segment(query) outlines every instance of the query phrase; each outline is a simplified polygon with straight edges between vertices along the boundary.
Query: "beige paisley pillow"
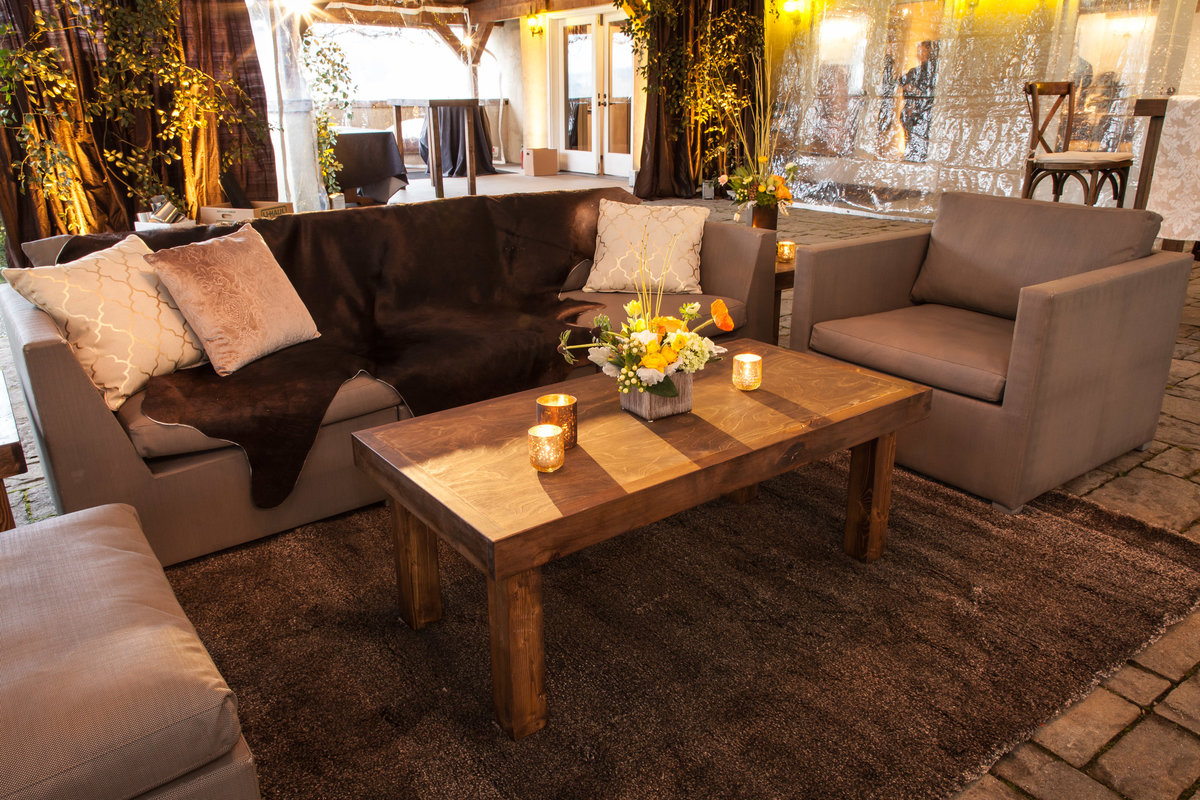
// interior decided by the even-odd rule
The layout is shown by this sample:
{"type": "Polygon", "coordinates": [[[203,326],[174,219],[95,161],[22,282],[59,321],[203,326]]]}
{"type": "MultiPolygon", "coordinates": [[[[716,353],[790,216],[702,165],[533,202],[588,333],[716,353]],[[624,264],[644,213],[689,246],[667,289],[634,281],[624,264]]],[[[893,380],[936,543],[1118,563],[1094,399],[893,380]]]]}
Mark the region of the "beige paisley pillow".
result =
{"type": "Polygon", "coordinates": [[[210,361],[218,374],[227,375],[251,362],[289,346],[316,338],[320,335],[308,310],[259,233],[247,224],[237,232],[211,240],[158,251],[147,257],[201,341],[210,361]]]}
{"type": "Polygon", "coordinates": [[[652,285],[663,284],[662,291],[670,293],[701,293],[700,278],[700,250],[705,222],[709,214],[709,208],[677,205],[635,205],[600,199],[596,250],[593,268],[582,291],[589,292],[635,292],[638,288],[639,263],[643,255],[652,285]]]}
{"type": "Polygon", "coordinates": [[[200,363],[205,357],[200,342],[145,258],[151,251],[140,238],[131,235],[116,245],[65,264],[24,269],[3,269],[3,276],[19,293],[50,315],[60,327],[89,378],[102,391],[108,408],[116,411],[130,395],[142,389],[150,378],[200,363]]]}

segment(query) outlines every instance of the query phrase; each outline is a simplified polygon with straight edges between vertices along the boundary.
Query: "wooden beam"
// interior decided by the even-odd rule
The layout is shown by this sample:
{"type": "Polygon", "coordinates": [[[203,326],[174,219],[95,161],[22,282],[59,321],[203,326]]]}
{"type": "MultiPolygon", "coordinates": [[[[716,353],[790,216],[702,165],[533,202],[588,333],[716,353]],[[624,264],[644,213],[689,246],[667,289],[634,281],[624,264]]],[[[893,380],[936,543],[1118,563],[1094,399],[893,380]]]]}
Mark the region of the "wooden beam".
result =
{"type": "Polygon", "coordinates": [[[482,54],[486,46],[494,27],[494,22],[487,22],[472,27],[472,43],[470,57],[470,66],[478,66],[480,62],[482,54]]]}
{"type": "Polygon", "coordinates": [[[479,0],[470,4],[470,15],[473,23],[492,22],[523,18],[528,16],[547,12],[571,10],[596,6],[595,0],[479,0]]]}
{"type": "Polygon", "coordinates": [[[416,13],[410,13],[393,6],[380,5],[371,9],[362,8],[371,3],[352,3],[353,7],[340,3],[333,3],[322,13],[321,20],[333,23],[428,29],[433,28],[436,22],[447,23],[466,24],[466,15],[458,11],[434,12],[426,9],[416,13]]]}

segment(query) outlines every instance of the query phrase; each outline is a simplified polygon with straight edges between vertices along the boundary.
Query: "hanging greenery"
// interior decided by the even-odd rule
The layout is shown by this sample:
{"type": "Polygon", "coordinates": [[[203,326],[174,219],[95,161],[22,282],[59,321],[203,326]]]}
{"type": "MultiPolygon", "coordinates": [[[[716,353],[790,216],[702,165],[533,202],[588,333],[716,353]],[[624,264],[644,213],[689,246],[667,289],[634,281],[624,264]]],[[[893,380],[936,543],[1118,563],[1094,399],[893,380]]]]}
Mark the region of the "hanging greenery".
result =
{"type": "Polygon", "coordinates": [[[319,169],[327,192],[332,194],[340,190],[336,175],[343,167],[334,154],[337,136],[334,124],[335,115],[348,119],[351,96],[355,89],[344,51],[335,41],[314,35],[310,29],[302,36],[302,63],[313,102],[316,143],[319,169]]]}
{"type": "MultiPolygon", "coordinates": [[[[40,11],[34,11],[34,31],[25,43],[16,49],[0,48],[0,88],[4,101],[0,114],[0,124],[14,130],[22,152],[22,159],[13,165],[21,177],[22,191],[33,185],[67,218],[69,230],[75,232],[83,231],[83,219],[79,203],[84,201],[80,176],[75,161],[53,134],[59,128],[72,125],[71,107],[78,103],[77,88],[73,76],[64,70],[58,50],[49,40],[49,29],[40,11]]],[[[0,35],[6,40],[14,40],[16,33],[12,25],[2,25],[0,35]]]]}
{"type": "Polygon", "coordinates": [[[752,74],[754,57],[761,57],[764,39],[762,19],[747,7],[729,8],[714,14],[711,3],[700,5],[694,0],[656,0],[622,5],[630,16],[629,30],[641,59],[640,71],[647,78],[647,91],[659,93],[669,114],[679,120],[694,177],[711,178],[727,170],[729,162],[741,159],[734,124],[753,104],[753,85],[738,80],[739,76],[752,74]]]}
{"type": "MultiPolygon", "coordinates": [[[[148,208],[151,196],[161,195],[193,211],[198,204],[194,189],[213,162],[222,170],[247,155],[238,148],[221,153],[218,160],[204,140],[212,132],[211,126],[238,124],[250,129],[255,145],[266,140],[266,124],[253,112],[250,99],[233,79],[220,80],[186,63],[180,35],[179,0],[141,0],[133,5],[115,0],[95,0],[85,9],[72,0],[65,5],[68,15],[80,29],[98,29],[103,58],[96,66],[96,86],[84,97],[74,73],[62,68],[62,57],[53,42],[55,32],[62,30],[35,11],[29,36],[16,48],[0,48],[0,92],[6,100],[1,123],[14,129],[24,152],[17,167],[23,189],[36,184],[46,195],[67,205],[70,229],[80,229],[79,217],[70,213],[71,205],[82,201],[78,164],[69,149],[82,136],[95,136],[112,173],[141,208],[148,208]],[[92,131],[62,130],[63,126],[92,124],[92,131]],[[70,114],[75,104],[82,104],[82,114],[70,114]]],[[[2,31],[11,42],[17,40],[10,25],[2,31]]]]}

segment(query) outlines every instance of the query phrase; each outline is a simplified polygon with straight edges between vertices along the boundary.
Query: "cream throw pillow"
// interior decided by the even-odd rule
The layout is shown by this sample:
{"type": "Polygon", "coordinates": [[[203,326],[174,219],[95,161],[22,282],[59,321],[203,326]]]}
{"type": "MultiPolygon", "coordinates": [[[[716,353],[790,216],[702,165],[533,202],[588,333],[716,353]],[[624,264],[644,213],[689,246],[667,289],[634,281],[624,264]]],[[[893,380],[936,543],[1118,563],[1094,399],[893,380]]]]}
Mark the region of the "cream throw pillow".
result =
{"type": "Polygon", "coordinates": [[[320,335],[308,310],[261,236],[253,227],[246,225],[236,232],[210,240],[158,251],[147,257],[199,338],[218,375],[228,375],[249,363],[286,347],[316,338],[320,335]]]}
{"type": "Polygon", "coordinates": [[[669,293],[700,293],[700,250],[705,222],[710,212],[707,208],[679,205],[636,205],[600,199],[595,262],[583,291],[588,292],[634,292],[638,290],[639,262],[643,254],[651,284],[657,286],[661,280],[663,291],[669,293]]]}
{"type": "Polygon", "coordinates": [[[52,317],[59,326],[91,381],[100,389],[109,408],[116,411],[130,395],[142,389],[152,376],[166,374],[204,361],[201,343],[145,258],[152,251],[139,237],[131,235],[116,245],[65,264],[24,269],[4,269],[2,275],[13,288],[52,317]]]}

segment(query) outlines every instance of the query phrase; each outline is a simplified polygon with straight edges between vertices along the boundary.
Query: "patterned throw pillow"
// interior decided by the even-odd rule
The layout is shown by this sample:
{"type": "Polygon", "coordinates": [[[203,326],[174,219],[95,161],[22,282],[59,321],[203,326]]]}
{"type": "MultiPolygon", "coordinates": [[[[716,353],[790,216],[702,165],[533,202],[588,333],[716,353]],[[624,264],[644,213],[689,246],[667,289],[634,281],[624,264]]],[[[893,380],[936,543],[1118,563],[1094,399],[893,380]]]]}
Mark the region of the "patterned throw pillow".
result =
{"type": "Polygon", "coordinates": [[[254,228],[246,225],[236,232],[214,239],[159,251],[147,257],[199,338],[218,375],[228,375],[249,363],[286,347],[316,338],[320,335],[308,310],[261,236],[254,228]]]}
{"type": "Polygon", "coordinates": [[[638,290],[640,266],[644,261],[651,285],[657,286],[661,282],[663,291],[669,293],[700,293],[700,252],[703,230],[710,209],[683,205],[634,205],[600,199],[595,262],[583,292],[634,292],[638,290]]]}
{"type": "Polygon", "coordinates": [[[65,264],[24,269],[3,269],[4,278],[13,288],[52,317],[59,326],[91,381],[100,389],[109,408],[116,411],[130,395],[142,389],[152,376],[166,374],[204,361],[202,345],[145,258],[152,251],[139,237],[131,235],[116,245],[65,264]]]}

